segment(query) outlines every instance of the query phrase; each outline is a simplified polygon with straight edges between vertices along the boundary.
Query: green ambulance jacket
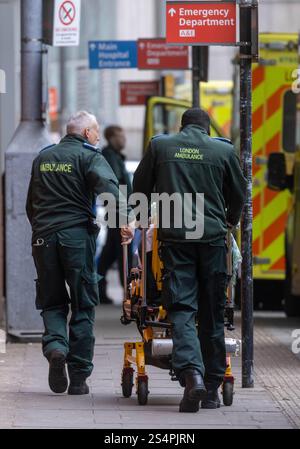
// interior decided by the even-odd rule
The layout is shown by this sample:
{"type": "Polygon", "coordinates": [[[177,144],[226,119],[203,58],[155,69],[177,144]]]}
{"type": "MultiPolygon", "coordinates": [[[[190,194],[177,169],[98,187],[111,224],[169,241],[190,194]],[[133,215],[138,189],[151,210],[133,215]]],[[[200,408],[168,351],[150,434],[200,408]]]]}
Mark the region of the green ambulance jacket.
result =
{"type": "MultiPolygon", "coordinates": [[[[184,218],[182,228],[175,228],[171,213],[170,227],[166,228],[159,222],[158,239],[164,241],[188,241],[208,243],[219,240],[225,236],[227,231],[227,222],[234,226],[238,224],[244,203],[246,191],[246,180],[243,175],[238,157],[232,145],[226,142],[209,137],[205,130],[197,125],[187,125],[178,134],[170,135],[160,135],[153,138],[150,142],[147,152],[136,170],[133,181],[133,192],[143,192],[149,199],[152,192],[172,194],[176,192],[180,193],[183,198],[183,193],[204,193],[204,233],[201,238],[187,240],[186,233],[194,231],[184,225],[184,218]]],[[[193,197],[192,208],[194,218],[196,210],[195,198],[193,197]]]]}
{"type": "Polygon", "coordinates": [[[44,237],[56,231],[75,226],[85,226],[96,218],[94,208],[96,195],[106,192],[111,193],[116,199],[116,211],[127,217],[130,211],[124,197],[120,208],[118,181],[109,165],[99,150],[91,145],[82,137],[78,135],[66,135],[60,143],[47,148],[41,151],[33,162],[30,182],[27,196],[26,209],[27,215],[32,227],[33,233],[32,237],[33,241],[40,237],[44,237]]]}

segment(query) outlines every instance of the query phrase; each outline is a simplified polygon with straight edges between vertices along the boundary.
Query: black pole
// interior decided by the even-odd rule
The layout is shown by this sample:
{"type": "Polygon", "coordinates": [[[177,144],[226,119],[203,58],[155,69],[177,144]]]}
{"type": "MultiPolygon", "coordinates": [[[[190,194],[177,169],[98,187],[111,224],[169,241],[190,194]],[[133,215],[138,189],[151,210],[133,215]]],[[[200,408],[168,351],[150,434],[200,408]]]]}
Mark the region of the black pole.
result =
{"type": "Polygon", "coordinates": [[[251,46],[252,28],[252,12],[253,4],[252,0],[241,0],[240,7],[240,39],[241,43],[248,43],[248,45],[241,45],[240,50],[240,135],[241,161],[244,175],[247,180],[247,188],[246,201],[242,216],[241,225],[241,243],[242,255],[241,286],[242,334],[242,388],[250,388],[254,387],[253,371],[253,272],[252,249],[252,223],[253,219],[252,206],[252,70],[251,66],[252,62],[252,50],[251,46]]]}
{"type": "Polygon", "coordinates": [[[200,81],[207,82],[208,80],[208,75],[209,53],[209,46],[193,46],[192,49],[192,99],[193,107],[200,107],[201,103],[200,94],[200,81]]]}
{"type": "Polygon", "coordinates": [[[196,46],[193,46],[192,49],[192,103],[193,107],[200,107],[200,67],[201,63],[200,58],[200,47],[196,46]]]}
{"type": "MultiPolygon", "coordinates": [[[[164,134],[168,134],[169,133],[168,124],[168,113],[167,109],[165,105],[162,105],[162,114],[163,128],[163,132],[164,134]]],[[[166,82],[166,78],[165,76],[161,76],[160,82],[161,92],[162,97],[166,97],[166,88],[165,84],[166,82]]]]}

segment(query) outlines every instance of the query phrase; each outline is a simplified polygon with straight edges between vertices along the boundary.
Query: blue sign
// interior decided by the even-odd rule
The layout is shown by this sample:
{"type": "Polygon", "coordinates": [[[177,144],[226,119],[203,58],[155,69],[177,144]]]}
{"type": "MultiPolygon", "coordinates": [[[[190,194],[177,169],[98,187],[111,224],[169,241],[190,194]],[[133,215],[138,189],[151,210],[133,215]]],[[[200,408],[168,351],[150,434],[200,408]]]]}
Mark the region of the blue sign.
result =
{"type": "Polygon", "coordinates": [[[89,57],[90,69],[116,69],[137,68],[137,45],[136,41],[89,41],[89,57]]]}

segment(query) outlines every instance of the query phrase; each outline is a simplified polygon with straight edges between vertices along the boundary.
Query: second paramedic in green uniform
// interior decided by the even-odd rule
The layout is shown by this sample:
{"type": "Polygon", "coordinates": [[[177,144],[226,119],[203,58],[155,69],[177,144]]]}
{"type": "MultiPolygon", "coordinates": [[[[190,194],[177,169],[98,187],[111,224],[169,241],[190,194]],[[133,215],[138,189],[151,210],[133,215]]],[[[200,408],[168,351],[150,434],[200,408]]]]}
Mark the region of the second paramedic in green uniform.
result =
{"type": "MultiPolygon", "coordinates": [[[[177,228],[171,220],[169,228],[164,228],[159,221],[158,237],[161,242],[161,255],[164,266],[163,287],[163,302],[168,310],[168,316],[173,325],[172,335],[173,341],[172,365],[181,385],[185,387],[184,395],[180,405],[180,412],[198,412],[200,399],[202,408],[218,408],[220,404],[218,393],[218,389],[222,382],[226,367],[224,328],[225,287],[227,274],[225,238],[228,226],[235,226],[239,221],[245,197],[246,182],[241,170],[239,160],[232,144],[214,139],[209,137],[210,121],[208,114],[197,108],[187,110],[183,115],[181,132],[174,135],[163,135],[155,137],[151,140],[149,147],[134,176],[133,184],[134,192],[142,192],[150,198],[151,192],[172,194],[178,192],[182,196],[186,193],[204,193],[204,232],[201,238],[191,240],[187,236],[190,229],[183,227],[177,228]],[[198,336],[195,321],[198,316],[198,336]]],[[[193,200],[193,214],[196,207],[193,200]]]]}
{"type": "Polygon", "coordinates": [[[32,227],[32,252],[38,276],[36,283],[37,294],[36,299],[36,306],[41,312],[45,329],[42,340],[43,352],[49,363],[49,387],[56,393],[63,393],[68,387],[68,393],[74,395],[89,394],[89,389],[86,380],[91,374],[93,367],[92,363],[95,339],[93,333],[93,327],[95,315],[95,306],[99,303],[98,282],[99,278],[94,261],[97,237],[99,229],[95,222],[94,205],[97,194],[109,191],[116,199],[116,209],[127,216],[129,212],[125,203],[120,207],[118,182],[112,170],[96,146],[99,140],[99,126],[95,117],[85,111],[81,111],[70,118],[67,127],[67,134],[58,145],[54,145],[41,151],[33,163],[26,208],[28,217],[32,227]],[[68,336],[67,321],[70,302],[72,311],[68,336]],[[67,363],[70,382],[69,389],[65,363],[67,363]],[[69,293],[65,285],[69,285],[69,293]]]}

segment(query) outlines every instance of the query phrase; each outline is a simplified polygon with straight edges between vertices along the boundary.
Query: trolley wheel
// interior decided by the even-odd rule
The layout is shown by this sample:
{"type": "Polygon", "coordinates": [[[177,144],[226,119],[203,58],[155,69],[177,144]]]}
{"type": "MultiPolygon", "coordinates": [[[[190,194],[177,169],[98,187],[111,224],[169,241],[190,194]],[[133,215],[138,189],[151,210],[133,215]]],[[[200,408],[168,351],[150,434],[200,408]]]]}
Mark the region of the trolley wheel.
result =
{"type": "Polygon", "coordinates": [[[138,377],[137,382],[137,391],[138,401],[139,405],[146,405],[148,400],[148,396],[149,392],[148,387],[148,378],[145,377],[141,378],[138,377]]]}
{"type": "Polygon", "coordinates": [[[131,397],[132,393],[132,389],[134,384],[133,381],[134,372],[133,368],[123,368],[122,375],[122,384],[121,382],[122,388],[122,393],[125,398],[127,398],[131,397]]]}
{"type": "Polygon", "coordinates": [[[226,406],[231,406],[233,402],[234,388],[234,384],[231,382],[226,382],[226,380],[223,384],[223,392],[222,390],[223,398],[223,404],[226,406]]]}

